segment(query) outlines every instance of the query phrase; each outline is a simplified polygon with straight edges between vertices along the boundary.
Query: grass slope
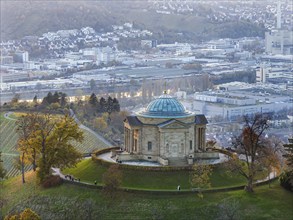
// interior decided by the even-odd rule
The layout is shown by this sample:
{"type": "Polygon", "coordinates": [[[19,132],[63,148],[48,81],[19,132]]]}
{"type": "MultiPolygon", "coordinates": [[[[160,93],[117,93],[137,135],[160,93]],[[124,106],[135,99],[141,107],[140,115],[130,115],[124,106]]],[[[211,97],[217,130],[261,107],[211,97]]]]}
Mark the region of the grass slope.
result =
{"type": "Polygon", "coordinates": [[[290,220],[293,215],[293,194],[285,190],[279,186],[278,182],[274,182],[271,189],[266,186],[257,187],[254,194],[249,194],[243,191],[236,191],[216,193],[205,193],[203,199],[199,198],[196,194],[184,195],[137,194],[121,192],[117,193],[117,197],[113,200],[105,197],[100,190],[86,188],[65,184],[58,187],[44,190],[35,184],[35,176],[32,172],[27,175],[28,182],[22,186],[20,177],[12,178],[3,182],[0,186],[0,198],[4,204],[2,211],[2,216],[10,212],[16,212],[28,207],[34,210],[44,219],[52,219],[56,220],[60,219],[135,219],[229,219],[225,217],[234,210],[234,219],[239,219],[290,220]]]}
{"type": "MultiPolygon", "coordinates": [[[[176,190],[178,185],[180,185],[182,190],[190,190],[191,187],[189,183],[189,171],[178,171],[160,172],[152,171],[130,170],[123,170],[123,181],[122,186],[130,188],[152,189],[171,190],[176,190]]],[[[95,179],[100,185],[102,182],[102,176],[106,169],[105,167],[100,165],[96,163],[90,159],[84,160],[77,164],[77,166],[73,168],[65,169],[64,173],[73,175],[76,178],[80,178],[82,182],[94,183],[95,179]]],[[[232,176],[227,174],[224,169],[215,168],[211,177],[211,184],[213,188],[218,188],[230,186],[235,186],[240,185],[245,183],[245,180],[240,176],[234,175],[232,176]]]]}

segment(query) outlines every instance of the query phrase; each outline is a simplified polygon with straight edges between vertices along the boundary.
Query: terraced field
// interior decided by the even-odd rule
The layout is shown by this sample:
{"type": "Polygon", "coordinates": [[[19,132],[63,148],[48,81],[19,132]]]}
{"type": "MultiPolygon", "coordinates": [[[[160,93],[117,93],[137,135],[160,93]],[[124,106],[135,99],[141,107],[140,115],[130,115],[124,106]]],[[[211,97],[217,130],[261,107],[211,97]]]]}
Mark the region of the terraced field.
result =
{"type": "Polygon", "coordinates": [[[84,139],[82,143],[77,143],[79,142],[74,143],[75,146],[80,152],[85,154],[93,152],[95,150],[109,147],[100,140],[93,134],[90,132],[86,130],[82,129],[84,133],[84,139]]]}
{"type": "MultiPolygon", "coordinates": [[[[0,150],[2,153],[2,159],[4,163],[4,166],[7,172],[7,177],[15,176],[20,174],[20,170],[17,168],[16,161],[19,154],[16,149],[17,139],[18,141],[18,135],[16,131],[15,119],[7,119],[3,117],[4,113],[0,113],[0,150]]],[[[84,133],[84,141],[81,143],[74,143],[75,146],[81,153],[86,154],[90,153],[95,150],[108,147],[92,133],[88,131],[83,129],[84,133]]],[[[25,170],[28,171],[33,167],[31,166],[26,166],[25,170]]],[[[15,115],[11,115],[11,118],[15,118],[15,115]]]]}
{"type": "MultiPolygon", "coordinates": [[[[10,120],[6,119],[3,117],[1,117],[0,124],[0,149],[2,153],[2,157],[4,164],[4,166],[7,172],[7,177],[16,176],[14,175],[20,174],[20,170],[16,168],[16,162],[18,155],[18,153],[16,149],[16,144],[18,139],[18,135],[16,131],[16,127],[15,124],[16,120],[10,120]]],[[[27,165],[26,170],[28,170],[31,168],[27,165]]]]}

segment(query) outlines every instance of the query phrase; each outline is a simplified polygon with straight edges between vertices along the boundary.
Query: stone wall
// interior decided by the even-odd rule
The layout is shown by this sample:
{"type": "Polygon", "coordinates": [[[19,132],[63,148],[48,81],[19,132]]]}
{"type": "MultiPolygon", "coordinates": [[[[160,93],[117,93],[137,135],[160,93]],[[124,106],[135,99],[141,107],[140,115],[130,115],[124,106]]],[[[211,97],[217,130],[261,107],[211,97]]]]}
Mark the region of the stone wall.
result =
{"type": "Polygon", "coordinates": [[[159,156],[159,135],[158,128],[155,126],[143,126],[142,130],[141,141],[141,154],[148,155],[154,155],[159,156]],[[148,148],[148,142],[151,142],[152,148],[149,152],[148,148]]]}
{"type": "Polygon", "coordinates": [[[194,158],[197,159],[218,159],[219,157],[219,153],[215,152],[204,152],[200,153],[202,152],[196,152],[198,153],[194,153],[194,158]]]}
{"type": "Polygon", "coordinates": [[[186,146],[187,130],[185,129],[166,129],[166,131],[162,132],[161,135],[161,141],[160,139],[161,145],[161,155],[167,158],[170,157],[182,157],[186,156],[189,152],[187,151],[186,146]]]}
{"type": "Polygon", "coordinates": [[[181,122],[189,124],[190,123],[194,123],[195,119],[195,116],[193,116],[189,117],[181,118],[175,119],[181,122]]]}

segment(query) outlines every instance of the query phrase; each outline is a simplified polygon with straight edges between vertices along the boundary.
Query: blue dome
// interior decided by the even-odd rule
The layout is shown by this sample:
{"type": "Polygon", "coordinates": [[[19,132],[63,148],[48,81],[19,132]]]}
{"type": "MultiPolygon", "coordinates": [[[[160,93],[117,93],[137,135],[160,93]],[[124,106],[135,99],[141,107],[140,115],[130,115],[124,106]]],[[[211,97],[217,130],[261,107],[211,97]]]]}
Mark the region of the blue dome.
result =
{"type": "Polygon", "coordinates": [[[154,100],[147,106],[147,108],[141,112],[138,113],[139,116],[147,117],[152,118],[180,118],[193,115],[191,112],[186,111],[184,107],[177,99],[170,96],[166,94],[165,94],[154,100]]]}

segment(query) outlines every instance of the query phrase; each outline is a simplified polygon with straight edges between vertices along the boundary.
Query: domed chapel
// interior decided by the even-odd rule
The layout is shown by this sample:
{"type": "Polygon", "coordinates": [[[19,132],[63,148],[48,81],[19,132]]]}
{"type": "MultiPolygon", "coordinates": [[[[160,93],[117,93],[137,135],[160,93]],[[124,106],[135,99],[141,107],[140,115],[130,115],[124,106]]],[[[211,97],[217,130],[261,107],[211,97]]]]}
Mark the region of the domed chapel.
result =
{"type": "Polygon", "coordinates": [[[171,166],[193,164],[194,159],[203,159],[218,158],[218,154],[213,152],[206,151],[206,131],[207,119],[203,114],[197,115],[194,113],[186,110],[182,104],[175,98],[168,95],[166,91],[164,91],[163,95],[149,103],[146,109],[135,113],[134,115],[127,117],[124,121],[124,154],[119,154],[119,160],[141,160],[156,161],[163,165],[169,165],[171,166]]]}

